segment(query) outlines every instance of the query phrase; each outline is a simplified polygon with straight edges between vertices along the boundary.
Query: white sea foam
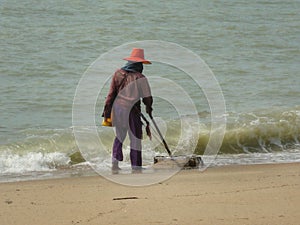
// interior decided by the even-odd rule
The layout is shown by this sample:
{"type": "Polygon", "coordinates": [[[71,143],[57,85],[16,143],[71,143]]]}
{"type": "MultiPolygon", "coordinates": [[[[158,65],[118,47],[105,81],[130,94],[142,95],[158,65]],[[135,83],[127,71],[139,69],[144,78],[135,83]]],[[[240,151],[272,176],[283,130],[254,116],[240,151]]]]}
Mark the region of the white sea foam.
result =
{"type": "Polygon", "coordinates": [[[66,166],[70,163],[70,158],[66,154],[57,152],[50,153],[30,152],[23,155],[18,154],[14,154],[10,152],[2,152],[0,155],[0,174],[20,174],[29,172],[46,171],[52,171],[59,167],[66,166]]]}

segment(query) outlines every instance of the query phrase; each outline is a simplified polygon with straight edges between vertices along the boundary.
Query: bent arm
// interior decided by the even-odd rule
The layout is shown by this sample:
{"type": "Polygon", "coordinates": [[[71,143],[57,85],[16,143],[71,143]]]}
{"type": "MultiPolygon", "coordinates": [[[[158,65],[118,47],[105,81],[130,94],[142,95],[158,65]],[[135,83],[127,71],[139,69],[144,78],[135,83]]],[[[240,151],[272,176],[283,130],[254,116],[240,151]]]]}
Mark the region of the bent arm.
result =
{"type": "Polygon", "coordinates": [[[117,89],[115,80],[115,76],[113,76],[110,86],[110,88],[107,96],[105,102],[104,111],[103,109],[102,117],[106,118],[110,118],[112,108],[113,104],[114,101],[117,95],[117,89]]]}
{"type": "Polygon", "coordinates": [[[152,116],[152,110],[153,110],[152,108],[153,100],[152,96],[147,96],[149,97],[144,97],[143,100],[142,100],[146,107],[146,113],[150,116],[152,116]]]}
{"type": "Polygon", "coordinates": [[[152,114],[152,110],[153,98],[151,94],[151,91],[150,86],[148,82],[147,78],[144,77],[143,79],[142,77],[143,81],[141,87],[142,96],[142,100],[146,107],[146,111],[149,115],[150,117],[152,114]]]}

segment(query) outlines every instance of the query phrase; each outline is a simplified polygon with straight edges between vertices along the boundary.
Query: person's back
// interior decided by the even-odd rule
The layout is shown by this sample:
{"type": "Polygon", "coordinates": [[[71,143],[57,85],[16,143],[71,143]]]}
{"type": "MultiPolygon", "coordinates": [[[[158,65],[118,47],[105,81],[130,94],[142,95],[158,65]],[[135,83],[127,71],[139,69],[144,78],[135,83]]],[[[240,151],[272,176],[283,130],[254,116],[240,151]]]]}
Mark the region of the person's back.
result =
{"type": "Polygon", "coordinates": [[[119,83],[120,87],[114,104],[124,105],[125,106],[132,107],[132,105],[138,103],[138,101],[142,98],[144,98],[151,97],[151,93],[149,85],[147,79],[142,73],[138,72],[128,72],[122,69],[119,69],[115,74],[113,79],[116,79],[115,83],[119,83]]]}
{"type": "Polygon", "coordinates": [[[149,84],[147,78],[142,74],[143,68],[143,63],[150,64],[152,63],[144,59],[143,49],[133,49],[130,57],[125,58],[128,62],[125,66],[115,72],[113,76],[108,95],[106,99],[103,115],[106,120],[111,117],[113,118],[112,122],[116,129],[116,136],[113,147],[112,156],[112,170],[115,171],[120,169],[118,166],[118,162],[123,160],[122,145],[128,131],[130,142],[130,155],[132,170],[141,169],[142,163],[142,156],[141,152],[142,148],[141,142],[142,136],[142,125],[140,113],[140,100],[141,98],[146,107],[146,111],[150,116],[152,112],[152,105],[153,101],[149,84]]]}

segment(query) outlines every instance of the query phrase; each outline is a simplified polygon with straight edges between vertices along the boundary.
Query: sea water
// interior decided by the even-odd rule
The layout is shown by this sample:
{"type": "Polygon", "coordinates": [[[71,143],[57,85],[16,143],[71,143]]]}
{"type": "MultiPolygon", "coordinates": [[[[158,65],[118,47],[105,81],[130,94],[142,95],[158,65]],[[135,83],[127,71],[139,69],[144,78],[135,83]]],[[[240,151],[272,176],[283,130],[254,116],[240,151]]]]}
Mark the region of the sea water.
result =
{"type": "MultiPolygon", "coordinates": [[[[268,1],[224,0],[204,1],[193,0],[164,2],[158,1],[147,2],[134,0],[122,1],[88,1],[28,0],[24,1],[4,0],[0,4],[0,104],[1,108],[0,125],[0,175],[3,181],[41,177],[51,177],[59,170],[75,171],[69,155],[79,150],[74,138],[72,126],[72,106],[77,84],[88,67],[102,54],[124,43],[146,40],[160,40],[176,43],[192,51],[203,59],[213,72],[221,87],[226,103],[227,130],[218,156],[213,165],[286,162],[300,162],[300,88],[300,4],[298,0],[284,1],[272,0],[268,1]]],[[[191,96],[196,105],[201,126],[200,131],[189,131],[199,133],[198,140],[186,139],[187,143],[196,142],[195,154],[202,154],[208,141],[210,132],[210,109],[203,93],[190,81],[180,78],[179,71],[154,63],[150,66],[145,66],[144,74],[150,77],[154,75],[176,80],[184,87],[191,96]]],[[[161,128],[168,127],[166,139],[171,147],[176,145],[179,124],[170,116],[174,110],[159,99],[155,99],[154,114],[167,122],[159,124],[161,128]]],[[[146,163],[152,160],[153,155],[163,153],[163,149],[148,151],[147,146],[152,144],[145,141],[144,159],[146,163]]],[[[95,114],[96,123],[100,125],[104,96],[99,96],[99,105],[95,114]]],[[[113,131],[109,130],[105,139],[108,155],[113,139],[113,131]]],[[[181,55],[174,52],[174,58],[180,59],[181,55]]],[[[124,148],[126,158],[130,149],[124,148]]]]}

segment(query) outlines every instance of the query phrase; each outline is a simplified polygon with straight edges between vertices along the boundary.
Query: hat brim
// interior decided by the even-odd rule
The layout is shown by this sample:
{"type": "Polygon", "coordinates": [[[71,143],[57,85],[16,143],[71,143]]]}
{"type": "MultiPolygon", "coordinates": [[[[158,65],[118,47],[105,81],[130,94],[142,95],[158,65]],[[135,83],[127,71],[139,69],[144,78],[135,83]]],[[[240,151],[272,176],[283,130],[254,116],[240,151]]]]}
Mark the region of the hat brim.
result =
{"type": "Polygon", "coordinates": [[[136,62],[140,62],[144,64],[153,64],[149,61],[141,58],[135,57],[126,57],[128,58],[123,58],[123,60],[131,61],[136,62]]]}

